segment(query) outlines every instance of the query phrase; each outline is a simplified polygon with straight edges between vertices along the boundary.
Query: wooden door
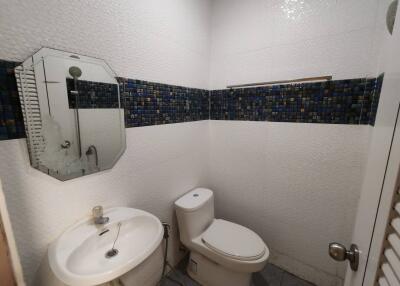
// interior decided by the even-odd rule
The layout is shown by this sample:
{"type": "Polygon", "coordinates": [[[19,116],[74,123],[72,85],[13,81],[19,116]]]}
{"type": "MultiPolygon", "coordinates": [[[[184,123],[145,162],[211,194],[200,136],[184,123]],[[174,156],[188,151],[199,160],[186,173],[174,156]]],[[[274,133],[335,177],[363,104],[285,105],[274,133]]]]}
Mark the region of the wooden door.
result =
{"type": "Polygon", "coordinates": [[[0,284],[3,286],[12,286],[17,285],[15,279],[11,262],[11,256],[8,245],[6,234],[4,229],[3,222],[0,215],[0,284]]]}

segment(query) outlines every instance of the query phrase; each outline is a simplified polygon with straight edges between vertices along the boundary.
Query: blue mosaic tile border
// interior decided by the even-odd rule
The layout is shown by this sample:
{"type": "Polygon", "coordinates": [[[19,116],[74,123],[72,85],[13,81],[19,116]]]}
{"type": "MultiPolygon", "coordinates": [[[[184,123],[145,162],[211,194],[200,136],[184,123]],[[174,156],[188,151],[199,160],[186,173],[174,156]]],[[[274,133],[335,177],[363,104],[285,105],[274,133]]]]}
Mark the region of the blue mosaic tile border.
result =
{"type": "Polygon", "coordinates": [[[384,74],[381,74],[378,78],[374,79],[371,83],[375,85],[375,87],[371,89],[369,89],[370,91],[368,95],[369,97],[369,104],[366,108],[367,112],[370,111],[366,115],[363,122],[366,124],[369,124],[373,126],[375,125],[376,116],[380,98],[382,87],[383,82],[384,78],[384,74]],[[366,121],[368,118],[368,122],[366,121]]]}
{"type": "Polygon", "coordinates": [[[14,72],[14,68],[18,63],[0,60],[0,140],[12,139],[21,138],[25,137],[25,131],[24,127],[23,120],[17,87],[14,72]]]}
{"type": "Polygon", "coordinates": [[[320,82],[279,85],[251,88],[215,90],[210,92],[210,119],[217,120],[234,120],[257,121],[313,123],[342,124],[369,124],[374,125],[377,107],[379,102],[380,89],[383,79],[383,75],[377,78],[366,79],[366,78],[320,82]]]}
{"type": "Polygon", "coordinates": [[[190,88],[130,79],[120,78],[120,89],[124,107],[125,107],[125,119],[126,127],[134,127],[154,125],[205,120],[209,120],[209,91],[200,89],[190,88]]]}
{"type": "MultiPolygon", "coordinates": [[[[83,109],[108,108],[119,108],[118,91],[118,84],[113,84],[97,82],[90,81],[78,80],[77,83],[77,87],[79,94],[78,100],[79,98],[78,108],[83,109]]],[[[76,108],[76,96],[70,93],[75,90],[74,79],[66,78],[68,97],[69,104],[69,108],[73,109],[76,108]]]]}
{"type": "MultiPolygon", "coordinates": [[[[121,96],[121,104],[125,110],[125,119],[126,127],[135,127],[212,119],[217,120],[235,120],[320,123],[341,124],[367,124],[374,125],[383,79],[382,75],[377,78],[367,78],[273,86],[243,89],[205,90],[123,78],[118,78],[121,96]]],[[[14,73],[14,68],[17,63],[0,60],[0,140],[21,138],[25,137],[24,125],[14,73]]],[[[118,104],[114,96],[116,85],[107,85],[91,82],[79,81],[81,97],[80,108],[115,108],[118,104]]],[[[75,105],[72,97],[69,104],[72,109],[75,105]]],[[[66,82],[71,88],[72,80],[66,82]]]]}

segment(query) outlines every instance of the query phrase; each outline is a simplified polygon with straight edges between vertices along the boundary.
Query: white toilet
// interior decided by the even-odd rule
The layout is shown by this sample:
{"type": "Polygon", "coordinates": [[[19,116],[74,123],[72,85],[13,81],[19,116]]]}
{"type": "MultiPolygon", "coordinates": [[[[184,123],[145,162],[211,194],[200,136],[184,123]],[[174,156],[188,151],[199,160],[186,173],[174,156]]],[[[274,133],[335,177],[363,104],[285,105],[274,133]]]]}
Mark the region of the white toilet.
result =
{"type": "Polygon", "coordinates": [[[251,273],[261,271],[266,264],[269,254],[269,250],[265,243],[256,233],[249,229],[240,225],[220,219],[215,219],[214,214],[214,196],[211,190],[203,188],[196,188],[183,196],[176,201],[175,205],[180,234],[180,240],[190,251],[190,258],[187,270],[189,275],[195,280],[204,286],[249,286],[251,282],[251,273]]]}

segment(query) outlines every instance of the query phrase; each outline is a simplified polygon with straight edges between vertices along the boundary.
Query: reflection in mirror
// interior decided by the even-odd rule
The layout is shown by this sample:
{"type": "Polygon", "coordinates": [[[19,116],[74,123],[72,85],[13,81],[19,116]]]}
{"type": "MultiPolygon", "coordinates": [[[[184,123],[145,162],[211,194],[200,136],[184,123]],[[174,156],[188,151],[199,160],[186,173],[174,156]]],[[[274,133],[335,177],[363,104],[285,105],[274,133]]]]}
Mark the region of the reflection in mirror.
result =
{"type": "Polygon", "coordinates": [[[398,4],[398,0],[394,0],[389,6],[386,17],[386,22],[388,30],[390,34],[393,34],[394,25],[395,23],[397,10],[398,4]]]}
{"type": "Polygon", "coordinates": [[[43,48],[15,69],[19,94],[23,112],[29,153],[32,166],[60,180],[66,180],[112,168],[124,151],[126,146],[125,137],[124,114],[120,99],[119,86],[114,73],[103,60],[47,48],[43,48]]]}

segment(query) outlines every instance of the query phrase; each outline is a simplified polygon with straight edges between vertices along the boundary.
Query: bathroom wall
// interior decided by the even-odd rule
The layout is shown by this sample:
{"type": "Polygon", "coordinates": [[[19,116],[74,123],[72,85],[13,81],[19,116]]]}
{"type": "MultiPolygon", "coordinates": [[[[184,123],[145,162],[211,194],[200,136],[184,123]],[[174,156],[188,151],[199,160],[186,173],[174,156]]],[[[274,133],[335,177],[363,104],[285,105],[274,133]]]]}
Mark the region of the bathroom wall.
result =
{"type": "Polygon", "coordinates": [[[155,0],[124,0],[113,3],[105,0],[95,1],[81,1],[77,0],[65,1],[20,1],[11,3],[5,0],[1,0],[0,23],[1,30],[0,37],[0,59],[16,61],[23,61],[41,47],[45,46],[96,57],[106,60],[118,75],[124,77],[205,89],[208,85],[209,57],[209,34],[210,24],[209,1],[189,0],[171,0],[167,1],[155,0]]]}
{"type": "MultiPolygon", "coordinates": [[[[388,31],[386,17],[389,5],[394,1],[391,0],[380,0],[377,9],[377,13],[375,30],[373,39],[374,43],[373,47],[374,52],[377,56],[377,60],[375,68],[376,74],[380,74],[386,72],[388,63],[390,63],[392,59],[391,49],[392,43],[392,35],[388,31]]],[[[396,15],[396,22],[399,19],[398,14],[396,15]]]]}
{"type": "Polygon", "coordinates": [[[327,254],[328,242],[335,241],[350,244],[352,231],[366,163],[372,127],[357,124],[362,122],[362,112],[351,112],[351,108],[361,108],[357,103],[366,93],[351,84],[338,92],[318,92],[311,96],[311,105],[327,96],[312,112],[308,113],[306,88],[299,85],[292,88],[281,86],[275,95],[272,88],[259,92],[255,89],[222,90],[228,85],[291,79],[327,75],[332,75],[334,80],[358,79],[361,84],[366,77],[375,77],[381,73],[377,70],[379,42],[375,37],[376,16],[378,1],[373,0],[327,1],[304,1],[221,0],[213,2],[210,80],[210,89],[217,90],[211,93],[211,119],[219,119],[210,121],[209,186],[216,190],[216,209],[219,216],[248,225],[261,234],[271,249],[271,262],[319,286],[342,285],[346,265],[332,261],[327,254]],[[260,95],[276,96],[269,110],[258,106],[260,95]],[[332,110],[338,107],[341,111],[346,102],[350,105],[344,120],[339,119],[332,110]],[[345,95],[352,96],[355,100],[332,103],[345,95]],[[287,97],[293,97],[292,103],[287,97]]]}
{"type": "Polygon", "coordinates": [[[228,85],[291,79],[327,75],[333,75],[334,79],[342,79],[364,77],[374,70],[376,58],[372,43],[378,0],[313,0],[309,1],[251,0],[247,1],[235,0],[219,0],[213,2],[211,63],[210,76],[210,89],[222,89],[228,85]]]}
{"type": "Polygon", "coordinates": [[[328,242],[336,241],[349,245],[365,166],[367,158],[370,131],[373,127],[353,125],[329,125],[323,124],[227,121],[210,121],[210,130],[209,173],[208,177],[209,187],[216,190],[216,208],[218,216],[249,226],[261,235],[271,249],[271,262],[319,286],[340,285],[344,272],[345,264],[334,262],[327,254],[328,242]]]}
{"type": "MultiPolygon", "coordinates": [[[[49,243],[78,218],[90,213],[91,206],[102,203],[105,207],[123,205],[145,209],[168,221],[173,219],[172,202],[187,190],[199,185],[209,186],[215,190],[217,214],[250,227],[261,234],[272,250],[271,262],[321,286],[334,285],[344,277],[344,265],[329,260],[326,249],[329,241],[349,242],[366,159],[371,126],[365,125],[352,125],[353,121],[336,124],[265,122],[248,122],[213,120],[134,128],[127,128],[127,150],[115,167],[107,172],[61,183],[29,167],[24,139],[0,141],[0,173],[26,277],[31,282],[49,243]]],[[[290,13],[291,6],[281,7],[285,1],[240,0],[179,0],[119,1],[111,4],[107,1],[70,1],[63,3],[43,1],[22,1],[11,3],[0,0],[0,60],[22,61],[43,45],[106,59],[120,77],[136,79],[124,94],[129,105],[137,93],[135,85],[161,86],[157,83],[204,89],[223,89],[229,84],[285,79],[332,74],[337,79],[373,77],[377,76],[376,51],[370,32],[374,29],[376,0],[345,0],[308,1],[300,16],[290,13]]],[[[152,117],[138,118],[134,112],[128,122],[130,127],[175,122],[152,117]]],[[[233,120],[253,120],[239,117],[233,120]]]]}
{"type": "MultiPolygon", "coordinates": [[[[61,182],[30,167],[24,139],[0,141],[0,173],[20,256],[27,282],[32,283],[35,272],[44,256],[48,245],[69,226],[82,217],[91,213],[91,208],[97,204],[105,207],[124,206],[135,207],[152,212],[162,220],[173,222],[173,203],[180,195],[197,186],[204,185],[204,170],[207,141],[206,136],[208,124],[206,120],[193,123],[185,123],[133,128],[127,129],[127,149],[116,165],[108,171],[65,182],[61,182]]],[[[176,248],[175,236],[173,240],[176,248]]]]}
{"type": "MultiPolygon", "coordinates": [[[[127,129],[127,149],[121,159],[112,170],[62,183],[31,168],[26,149],[25,139],[19,139],[0,141],[0,174],[27,282],[31,286],[36,271],[46,252],[47,246],[67,227],[83,216],[90,214],[92,206],[100,204],[106,207],[121,206],[131,206],[150,211],[165,221],[173,221],[173,201],[189,189],[205,184],[204,177],[207,141],[206,137],[208,125],[206,121],[183,123],[127,129]]],[[[115,1],[22,1],[12,2],[0,0],[0,60],[22,61],[42,46],[46,46],[98,57],[106,60],[119,76],[193,88],[208,88],[209,22],[209,2],[202,0],[183,0],[115,1]]],[[[174,235],[172,259],[177,257],[177,239],[174,235]]],[[[12,136],[1,139],[20,138],[22,134],[10,128],[12,136]]],[[[129,97],[135,91],[131,89],[124,94],[129,97]]],[[[131,118],[132,126],[136,126],[137,118],[131,118]]],[[[7,103],[7,108],[16,105],[7,103]]]]}

